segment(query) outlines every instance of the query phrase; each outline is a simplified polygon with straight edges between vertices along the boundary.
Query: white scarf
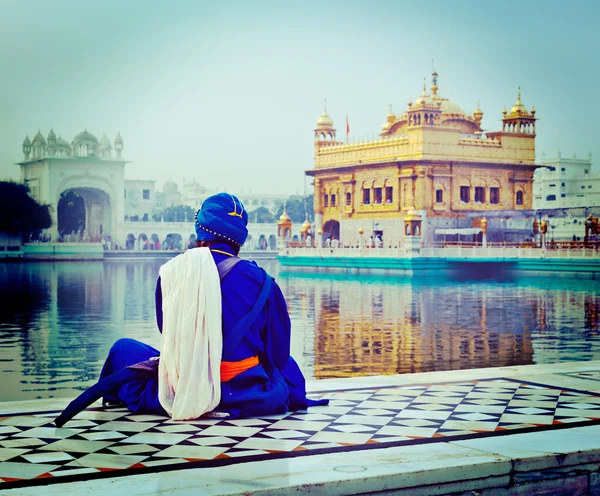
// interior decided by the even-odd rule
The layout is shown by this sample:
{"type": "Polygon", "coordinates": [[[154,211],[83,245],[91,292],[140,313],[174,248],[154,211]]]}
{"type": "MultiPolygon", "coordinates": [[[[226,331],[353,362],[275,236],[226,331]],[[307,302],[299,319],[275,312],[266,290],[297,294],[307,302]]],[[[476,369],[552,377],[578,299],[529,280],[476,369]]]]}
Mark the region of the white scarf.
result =
{"type": "Polygon", "coordinates": [[[222,340],[221,295],[219,273],[208,248],[193,248],[174,258],[162,266],[159,272],[161,279],[163,323],[161,353],[158,373],[159,381],[159,401],[168,414],[175,420],[195,419],[212,410],[219,404],[221,395],[220,380],[220,366],[222,355],[222,340]]]}

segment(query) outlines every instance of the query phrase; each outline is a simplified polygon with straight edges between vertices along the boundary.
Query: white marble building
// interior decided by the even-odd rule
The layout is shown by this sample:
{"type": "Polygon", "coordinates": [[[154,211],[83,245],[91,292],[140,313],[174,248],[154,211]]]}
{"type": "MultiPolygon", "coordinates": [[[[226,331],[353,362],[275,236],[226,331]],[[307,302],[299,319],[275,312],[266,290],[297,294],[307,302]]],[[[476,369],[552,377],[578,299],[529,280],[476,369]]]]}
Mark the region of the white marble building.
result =
{"type": "Polygon", "coordinates": [[[592,173],[592,158],[590,153],[586,159],[570,158],[563,158],[559,152],[556,158],[548,159],[543,156],[539,162],[547,167],[535,170],[533,186],[533,206],[534,210],[547,209],[600,206],[600,173],[592,173]]]}
{"type": "Polygon", "coordinates": [[[45,139],[39,130],[32,140],[26,137],[22,145],[24,159],[16,165],[21,166],[21,181],[29,186],[31,196],[38,202],[51,205],[53,225],[49,230],[53,240],[58,238],[58,204],[62,193],[73,190],[85,200],[86,231],[90,237],[99,238],[118,233],[124,218],[124,173],[126,162],[122,157],[123,140],[118,132],[113,144],[104,134],[100,140],[86,130],[76,135],[70,144],[51,130],[45,139]]]}

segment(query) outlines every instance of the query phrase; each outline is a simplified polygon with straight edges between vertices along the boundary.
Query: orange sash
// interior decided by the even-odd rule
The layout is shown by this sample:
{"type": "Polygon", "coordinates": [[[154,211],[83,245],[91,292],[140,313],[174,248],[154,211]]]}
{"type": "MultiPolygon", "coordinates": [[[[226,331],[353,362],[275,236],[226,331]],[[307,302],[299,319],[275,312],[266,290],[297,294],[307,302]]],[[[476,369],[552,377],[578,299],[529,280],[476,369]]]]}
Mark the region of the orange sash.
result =
{"type": "Polygon", "coordinates": [[[232,379],[243,372],[259,364],[258,356],[251,356],[249,358],[235,362],[222,361],[220,367],[221,378],[221,382],[226,382],[232,379]]]}

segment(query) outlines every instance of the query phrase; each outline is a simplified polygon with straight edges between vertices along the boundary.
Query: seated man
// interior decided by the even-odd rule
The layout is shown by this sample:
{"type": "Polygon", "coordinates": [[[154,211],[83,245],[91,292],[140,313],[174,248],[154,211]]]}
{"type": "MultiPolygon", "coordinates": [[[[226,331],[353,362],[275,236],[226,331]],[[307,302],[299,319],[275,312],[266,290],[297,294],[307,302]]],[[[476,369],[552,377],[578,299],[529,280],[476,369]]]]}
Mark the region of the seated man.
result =
{"type": "MultiPolygon", "coordinates": [[[[216,410],[234,417],[277,414],[290,410],[304,409],[314,404],[326,404],[327,400],[315,401],[306,398],[305,380],[297,364],[290,356],[290,336],[291,326],[286,304],[280,289],[270,276],[253,262],[239,259],[237,255],[248,235],[247,226],[248,216],[241,202],[233,195],[221,193],[206,199],[196,216],[197,247],[207,247],[218,269],[221,281],[222,361],[220,365],[220,401],[216,410]]],[[[167,414],[160,399],[161,394],[156,364],[159,351],[150,346],[135,340],[124,338],[114,344],[105,363],[98,383],[72,403],[56,421],[57,425],[62,424],[102,395],[106,401],[124,403],[132,412],[167,414]]],[[[163,286],[159,277],[156,290],[156,314],[159,331],[163,329],[163,310],[172,311],[163,305],[163,286]]]]}

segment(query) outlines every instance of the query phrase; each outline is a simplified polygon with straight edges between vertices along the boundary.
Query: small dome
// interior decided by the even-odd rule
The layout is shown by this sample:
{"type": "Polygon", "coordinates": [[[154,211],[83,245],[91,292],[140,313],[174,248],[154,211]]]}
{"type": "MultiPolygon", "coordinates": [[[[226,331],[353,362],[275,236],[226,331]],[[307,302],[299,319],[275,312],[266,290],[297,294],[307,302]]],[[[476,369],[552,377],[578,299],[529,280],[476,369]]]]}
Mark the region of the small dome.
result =
{"type": "Polygon", "coordinates": [[[389,131],[392,126],[392,123],[388,121],[386,121],[382,126],[382,132],[386,132],[389,131]]]}
{"type": "Polygon", "coordinates": [[[70,148],[70,146],[66,140],[59,136],[56,141],[56,145],[57,147],[70,148]]]}
{"type": "Polygon", "coordinates": [[[120,132],[119,131],[114,141],[115,144],[123,144],[123,140],[120,134],[120,132]]]}
{"type": "Polygon", "coordinates": [[[306,214],[306,218],[301,227],[301,232],[305,233],[309,231],[311,227],[311,225],[309,221],[308,220],[308,214],[306,214]]]}
{"type": "Polygon", "coordinates": [[[31,142],[27,135],[23,142],[23,146],[28,146],[32,143],[31,142]]]}
{"type": "Polygon", "coordinates": [[[47,137],[48,141],[55,140],[56,140],[56,135],[53,130],[54,129],[51,129],[47,137]]]}
{"type": "Polygon", "coordinates": [[[525,106],[522,104],[521,99],[520,88],[519,86],[518,92],[518,96],[517,101],[513,107],[511,109],[510,113],[513,114],[527,114],[527,110],[525,106]]]}
{"type": "Polygon", "coordinates": [[[86,130],[82,131],[84,132],[81,132],[74,137],[73,141],[76,142],[86,141],[95,143],[96,144],[98,143],[98,139],[92,134],[90,133],[86,130]]]}
{"type": "Polygon", "coordinates": [[[100,141],[99,145],[100,149],[112,149],[112,146],[110,141],[104,133],[100,141]]]}
{"type": "Polygon", "coordinates": [[[35,144],[40,144],[44,145],[46,144],[46,140],[45,139],[39,130],[38,129],[38,133],[35,136],[32,143],[35,144]]]}
{"type": "Polygon", "coordinates": [[[174,181],[170,180],[164,184],[163,188],[163,192],[169,194],[177,193],[179,189],[177,184],[174,181]]]}
{"type": "Polygon", "coordinates": [[[280,217],[279,221],[280,223],[287,222],[291,221],[291,220],[286,210],[286,204],[284,203],[283,207],[283,211],[280,217]]]}
{"type": "Polygon", "coordinates": [[[317,121],[317,128],[332,128],[334,124],[332,119],[327,112],[328,111],[324,111],[321,115],[317,121]]]}

